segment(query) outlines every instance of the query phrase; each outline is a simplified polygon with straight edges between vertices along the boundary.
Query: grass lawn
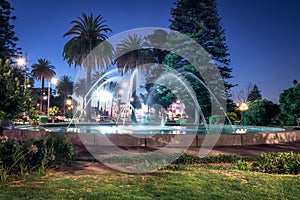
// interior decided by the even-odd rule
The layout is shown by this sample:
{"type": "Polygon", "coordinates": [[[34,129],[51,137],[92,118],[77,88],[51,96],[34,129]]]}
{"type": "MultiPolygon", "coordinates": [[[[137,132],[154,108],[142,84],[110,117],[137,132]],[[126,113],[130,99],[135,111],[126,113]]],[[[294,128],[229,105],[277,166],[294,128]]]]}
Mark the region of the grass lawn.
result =
{"type": "Polygon", "coordinates": [[[25,181],[13,181],[5,185],[0,186],[0,199],[83,199],[150,199],[300,199],[300,176],[290,175],[277,175],[252,172],[247,172],[235,170],[230,167],[222,168],[214,166],[202,165],[184,166],[179,170],[168,170],[160,171],[149,174],[142,174],[138,175],[122,173],[118,173],[91,175],[77,175],[79,176],[65,174],[61,175],[55,174],[51,174],[41,178],[30,178],[25,181]]]}

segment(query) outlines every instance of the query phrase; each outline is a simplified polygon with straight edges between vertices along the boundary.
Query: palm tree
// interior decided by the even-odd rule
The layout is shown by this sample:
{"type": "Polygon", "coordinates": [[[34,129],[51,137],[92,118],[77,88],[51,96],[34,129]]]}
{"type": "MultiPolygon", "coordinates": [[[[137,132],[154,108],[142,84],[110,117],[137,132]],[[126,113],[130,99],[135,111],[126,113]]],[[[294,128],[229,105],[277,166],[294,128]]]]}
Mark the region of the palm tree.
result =
{"type": "MultiPolygon", "coordinates": [[[[30,67],[32,67],[31,73],[32,77],[38,80],[41,80],[42,84],[42,95],[45,95],[45,89],[44,85],[45,83],[45,79],[51,80],[50,79],[52,78],[56,75],[55,70],[54,72],[55,68],[48,59],[38,59],[38,63],[34,64],[30,67]]],[[[43,107],[42,102],[42,98],[41,97],[40,107],[40,111],[42,111],[43,107]]]]}
{"type": "Polygon", "coordinates": [[[105,73],[100,71],[96,71],[92,74],[91,83],[94,84],[98,81],[98,80],[102,78],[102,80],[96,85],[99,86],[108,79],[106,78],[108,77],[103,77],[105,73]]]}
{"type": "MultiPolygon", "coordinates": [[[[120,44],[117,44],[115,58],[115,62],[119,70],[122,74],[128,71],[129,72],[136,68],[140,68],[141,70],[145,70],[145,66],[144,64],[148,63],[152,63],[153,59],[151,51],[148,49],[144,49],[144,44],[143,39],[142,37],[135,34],[131,35],[127,35],[129,36],[123,40],[122,40],[120,44]]],[[[137,97],[136,90],[134,90],[132,94],[132,98],[135,100],[131,102],[131,105],[135,108],[136,108],[140,105],[139,101],[137,97]]],[[[136,123],[136,118],[135,113],[134,111],[131,117],[132,117],[132,121],[136,123]]],[[[149,69],[146,65],[146,72],[149,69]]]]}
{"type": "Polygon", "coordinates": [[[115,58],[115,62],[121,73],[125,72],[130,71],[146,63],[150,63],[154,60],[152,56],[151,51],[147,49],[142,49],[145,47],[144,44],[142,37],[135,34],[131,35],[128,35],[128,38],[123,39],[120,44],[117,44],[115,58]]]}
{"type": "Polygon", "coordinates": [[[59,80],[57,85],[56,87],[58,91],[59,94],[63,97],[64,103],[64,113],[65,111],[65,103],[67,98],[71,95],[72,95],[73,89],[73,82],[71,81],[71,77],[66,75],[63,75],[59,80]]]}
{"type": "Polygon", "coordinates": [[[82,97],[83,105],[83,109],[84,107],[84,98],[86,94],[86,79],[82,78],[78,80],[74,85],[74,94],[78,96],[78,97],[82,97]]]}
{"type": "MultiPolygon", "coordinates": [[[[91,83],[91,76],[92,68],[99,67],[106,68],[108,64],[110,64],[113,52],[113,48],[110,44],[104,41],[108,38],[106,34],[112,31],[105,23],[101,14],[94,18],[92,14],[88,16],[83,12],[82,17],[77,17],[77,20],[70,21],[73,25],[73,27],[63,35],[65,36],[75,36],[65,44],[63,51],[63,56],[65,61],[66,59],[69,65],[73,64],[76,66],[86,67],[86,80],[87,82],[86,87],[88,88],[91,83]],[[95,48],[101,43],[104,44],[106,48],[104,50],[95,48]],[[95,52],[93,49],[99,50],[95,52]],[[93,53],[90,52],[93,50],[93,53]]],[[[91,115],[90,106],[87,106],[87,116],[88,120],[91,119],[91,115]]]]}

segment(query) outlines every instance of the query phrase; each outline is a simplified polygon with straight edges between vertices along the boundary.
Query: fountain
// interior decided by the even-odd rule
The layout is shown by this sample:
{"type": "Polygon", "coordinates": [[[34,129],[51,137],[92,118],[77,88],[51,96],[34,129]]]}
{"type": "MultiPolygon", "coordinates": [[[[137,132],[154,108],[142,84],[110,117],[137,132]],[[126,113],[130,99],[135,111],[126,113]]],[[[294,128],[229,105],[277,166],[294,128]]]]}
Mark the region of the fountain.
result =
{"type": "MultiPolygon", "coordinates": [[[[244,130],[247,127],[236,127],[231,124],[224,126],[225,118],[228,118],[224,109],[225,105],[224,98],[217,98],[216,95],[222,96],[225,89],[220,77],[215,74],[211,74],[211,72],[218,72],[217,67],[210,61],[210,57],[198,43],[185,35],[169,30],[158,28],[165,31],[170,35],[171,39],[176,39],[171,45],[161,46],[154,45],[148,48],[159,49],[166,51],[171,52],[186,59],[200,76],[203,80],[200,79],[193,74],[179,69],[173,69],[164,65],[147,63],[150,67],[163,68],[158,75],[151,80],[147,80],[143,74],[138,69],[125,73],[121,76],[116,69],[107,72],[86,92],[82,102],[82,109],[77,110],[72,121],[67,127],[55,126],[45,128],[53,132],[69,132],[68,136],[73,143],[85,146],[89,152],[102,162],[113,168],[118,167],[119,170],[133,172],[139,172],[136,167],[141,167],[145,170],[140,163],[132,163],[131,169],[124,167],[123,163],[117,163],[117,165],[111,165],[105,162],[106,157],[123,156],[132,156],[137,155],[133,152],[127,151],[123,147],[148,147],[157,149],[153,152],[142,153],[143,156],[147,155],[154,156],[163,154],[169,152],[181,154],[190,146],[200,148],[199,155],[204,157],[215,146],[224,146],[229,145],[236,146],[288,141],[292,139],[300,139],[298,135],[294,132],[281,132],[281,129],[256,129],[260,132],[262,130],[269,133],[245,134],[236,132],[253,132],[254,129],[244,130]],[[152,119],[148,122],[143,124],[141,119],[137,115],[137,99],[131,99],[138,97],[143,91],[143,86],[147,83],[161,85],[169,89],[186,108],[184,113],[189,120],[184,124],[178,123],[165,123],[165,119],[163,113],[161,113],[161,119],[152,119]],[[85,114],[86,105],[94,100],[93,92],[107,89],[105,85],[111,81],[116,81],[116,85],[112,93],[113,97],[111,115],[116,120],[112,123],[92,123],[85,120],[85,114]],[[189,81],[186,80],[187,75],[194,84],[197,83],[205,88],[209,93],[211,102],[211,115],[219,115],[219,121],[209,122],[204,114],[193,89],[189,81]],[[206,73],[202,71],[203,67],[207,69],[206,73]],[[178,38],[180,43],[175,43],[178,38]],[[221,135],[222,131],[227,133],[221,135]],[[100,81],[104,81],[99,86],[100,81]],[[217,85],[209,84],[212,82],[217,85]]],[[[143,36],[153,33],[157,28],[148,28],[137,29],[116,35],[108,40],[112,45],[120,43],[130,34],[139,34],[143,36]]],[[[95,56],[99,56],[97,53],[105,51],[105,45],[101,44],[90,53],[87,59],[93,59],[89,63],[94,63],[95,56]]],[[[156,163],[155,169],[165,166],[175,160],[166,155],[162,163],[156,163]]],[[[137,49],[129,49],[127,53],[137,49]]],[[[74,97],[79,102],[82,99],[74,97]]],[[[182,113],[172,113],[181,116],[182,113]]]]}

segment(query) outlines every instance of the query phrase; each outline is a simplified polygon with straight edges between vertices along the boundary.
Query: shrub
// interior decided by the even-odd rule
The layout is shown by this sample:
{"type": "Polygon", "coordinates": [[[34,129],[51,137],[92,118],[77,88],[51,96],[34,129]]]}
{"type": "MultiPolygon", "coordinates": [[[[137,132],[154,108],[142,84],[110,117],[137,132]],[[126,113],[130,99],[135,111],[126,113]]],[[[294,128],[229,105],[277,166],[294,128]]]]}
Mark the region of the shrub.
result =
{"type": "Polygon", "coordinates": [[[33,140],[33,139],[22,141],[24,140],[11,139],[4,137],[0,137],[0,181],[7,180],[7,175],[12,175],[12,174],[24,176],[26,174],[37,172],[41,174],[45,173],[47,169],[64,165],[68,163],[73,159],[74,153],[74,149],[73,145],[69,142],[65,136],[61,135],[52,135],[48,134],[41,140],[33,140]]]}
{"type": "Polygon", "coordinates": [[[237,169],[245,171],[249,171],[252,170],[253,166],[252,162],[247,161],[240,159],[242,160],[239,160],[234,163],[234,167],[237,169]]]}
{"type": "Polygon", "coordinates": [[[300,172],[300,154],[296,154],[292,152],[275,152],[277,153],[272,152],[274,153],[269,153],[260,155],[258,158],[258,162],[256,167],[258,171],[269,173],[286,174],[299,174],[300,172]]]}
{"type": "Polygon", "coordinates": [[[174,164],[196,164],[215,163],[233,163],[241,159],[249,161],[251,161],[256,160],[252,157],[243,157],[236,155],[221,155],[211,156],[201,157],[194,155],[186,154],[182,154],[175,162],[174,160],[174,164]]]}

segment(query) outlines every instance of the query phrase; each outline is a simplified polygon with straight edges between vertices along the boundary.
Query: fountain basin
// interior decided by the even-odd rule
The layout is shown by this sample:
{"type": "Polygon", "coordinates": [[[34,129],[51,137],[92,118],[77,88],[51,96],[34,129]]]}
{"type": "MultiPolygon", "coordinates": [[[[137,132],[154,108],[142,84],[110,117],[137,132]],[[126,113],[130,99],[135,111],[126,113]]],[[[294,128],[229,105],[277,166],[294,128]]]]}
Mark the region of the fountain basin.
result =
{"type": "MultiPolygon", "coordinates": [[[[116,125],[111,123],[107,123],[102,125],[96,124],[73,124],[69,125],[65,124],[49,124],[42,126],[37,127],[27,126],[16,126],[17,130],[22,130],[37,131],[44,130],[49,132],[76,133],[85,134],[89,133],[98,134],[197,134],[207,134],[207,131],[204,126],[197,126],[189,124],[179,126],[173,125],[164,126],[158,125],[116,125]]],[[[285,129],[276,127],[249,126],[245,126],[237,125],[233,126],[226,125],[222,126],[215,126],[215,133],[213,126],[209,130],[209,134],[220,134],[220,132],[223,134],[250,134],[264,132],[280,132],[285,131],[285,129]]]]}
{"type": "MultiPolygon", "coordinates": [[[[173,134],[171,133],[157,134],[141,132],[137,133],[128,133],[108,134],[104,132],[117,128],[110,125],[104,126],[97,126],[97,128],[93,125],[82,125],[82,127],[78,126],[71,127],[72,132],[63,132],[62,128],[67,126],[52,126],[53,130],[38,130],[40,129],[31,130],[27,127],[22,129],[4,130],[2,134],[12,138],[20,138],[25,139],[32,138],[41,139],[47,132],[53,134],[65,134],[74,145],[88,145],[95,146],[100,145],[107,146],[111,145],[132,147],[136,146],[145,147],[159,147],[171,144],[174,146],[181,146],[181,141],[187,138],[191,139],[190,147],[203,147],[203,140],[216,139],[217,143],[213,146],[242,146],[247,145],[270,144],[284,143],[289,142],[300,141],[300,130],[286,130],[269,127],[269,130],[265,127],[260,127],[259,131],[263,130],[266,132],[258,132],[249,134],[239,133],[230,134],[226,133],[218,134],[173,134]],[[83,134],[78,131],[87,130],[83,134]]],[[[172,127],[165,126],[163,130],[165,132],[167,128],[172,129],[172,127]]],[[[254,127],[251,127],[252,131],[254,127]]],[[[161,132],[161,129],[157,130],[161,132]]],[[[168,130],[173,132],[174,130],[168,130]]]]}

